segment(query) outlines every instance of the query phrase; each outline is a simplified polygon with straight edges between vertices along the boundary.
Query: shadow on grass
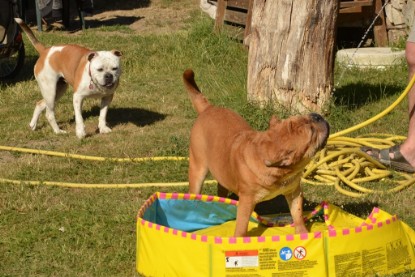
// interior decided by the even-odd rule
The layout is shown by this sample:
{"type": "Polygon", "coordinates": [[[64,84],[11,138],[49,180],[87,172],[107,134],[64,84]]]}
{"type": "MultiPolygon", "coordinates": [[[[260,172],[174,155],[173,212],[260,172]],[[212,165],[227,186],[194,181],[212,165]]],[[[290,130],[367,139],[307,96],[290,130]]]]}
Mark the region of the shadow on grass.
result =
{"type": "Polygon", "coordinates": [[[138,8],[142,8],[149,7],[151,3],[151,0],[125,0],[121,1],[105,0],[102,0],[98,1],[94,1],[94,9],[95,9],[97,13],[106,11],[117,10],[129,10],[138,8]]]}
{"type": "Polygon", "coordinates": [[[379,84],[375,85],[364,82],[358,82],[352,84],[346,85],[336,89],[333,94],[334,104],[337,106],[344,106],[351,110],[359,108],[366,105],[371,102],[376,102],[386,97],[394,96],[403,91],[402,87],[394,85],[385,85],[384,87],[380,87],[379,84]]]}
{"type": "MultiPolygon", "coordinates": [[[[107,117],[107,121],[110,127],[113,127],[121,124],[132,123],[138,127],[142,127],[153,124],[156,122],[164,120],[166,117],[166,115],[151,111],[143,109],[135,108],[113,108],[109,107],[107,117]]],[[[82,114],[85,119],[92,117],[99,117],[99,107],[95,106],[89,111],[84,111],[82,114]]],[[[73,123],[76,121],[72,118],[71,123],[73,123]]]]}
{"type": "MultiPolygon", "coordinates": [[[[140,16],[116,16],[116,17],[108,19],[99,19],[101,20],[94,19],[90,19],[86,20],[86,28],[90,29],[91,28],[96,28],[105,26],[107,27],[121,25],[128,26],[139,20],[144,19],[144,17],[140,16]]],[[[76,29],[76,24],[72,24],[71,27],[75,27],[75,29],[74,30],[70,29],[69,31],[76,31],[80,28],[76,29]]]]}

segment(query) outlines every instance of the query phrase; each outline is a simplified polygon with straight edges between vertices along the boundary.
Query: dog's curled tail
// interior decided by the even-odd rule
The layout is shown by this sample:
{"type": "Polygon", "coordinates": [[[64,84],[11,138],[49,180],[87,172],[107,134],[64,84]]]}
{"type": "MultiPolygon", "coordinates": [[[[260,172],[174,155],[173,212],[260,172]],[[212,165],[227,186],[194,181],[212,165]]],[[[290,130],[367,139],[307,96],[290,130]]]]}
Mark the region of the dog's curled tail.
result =
{"type": "Polygon", "coordinates": [[[210,105],[209,101],[204,97],[197,85],[194,79],[194,74],[193,70],[189,69],[187,69],[183,74],[183,80],[189,96],[194,107],[198,114],[202,113],[203,111],[207,109],[210,105]]]}
{"type": "Polygon", "coordinates": [[[21,18],[14,18],[14,19],[19,25],[23,31],[27,34],[28,38],[33,45],[34,47],[37,51],[39,53],[43,52],[45,50],[45,46],[37,40],[37,39],[32,31],[25,23],[21,18]]]}

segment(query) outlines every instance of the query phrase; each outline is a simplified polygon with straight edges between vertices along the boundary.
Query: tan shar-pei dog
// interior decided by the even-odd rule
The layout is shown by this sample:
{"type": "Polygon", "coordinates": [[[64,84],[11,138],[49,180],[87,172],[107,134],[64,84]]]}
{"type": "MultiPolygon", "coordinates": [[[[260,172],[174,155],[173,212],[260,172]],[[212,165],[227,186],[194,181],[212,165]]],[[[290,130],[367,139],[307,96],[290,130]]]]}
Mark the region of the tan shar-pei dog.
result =
{"type": "Polygon", "coordinates": [[[293,220],[296,233],[307,233],[303,217],[303,196],[300,181],[304,168],[313,156],[326,145],[329,132],[329,125],[319,114],[313,113],[303,116],[294,116],[281,121],[274,116],[270,119],[268,130],[260,132],[252,129],[240,115],[228,109],[214,106],[203,96],[194,80],[194,71],[186,70],[183,75],[184,83],[198,116],[191,131],[190,145],[189,178],[189,193],[199,194],[206,175],[210,171],[214,178],[228,191],[235,193],[239,198],[236,220],[235,237],[246,236],[249,219],[257,203],[274,198],[278,195],[284,195],[288,203],[293,220]]]}

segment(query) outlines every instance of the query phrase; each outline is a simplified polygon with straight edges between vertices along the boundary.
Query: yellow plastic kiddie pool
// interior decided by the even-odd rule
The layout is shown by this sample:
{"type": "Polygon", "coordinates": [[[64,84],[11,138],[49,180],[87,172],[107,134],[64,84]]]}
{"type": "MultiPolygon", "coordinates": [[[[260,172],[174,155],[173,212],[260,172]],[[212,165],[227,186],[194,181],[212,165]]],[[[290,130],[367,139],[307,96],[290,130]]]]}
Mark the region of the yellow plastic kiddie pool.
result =
{"type": "Polygon", "coordinates": [[[346,212],[334,205],[324,202],[306,214],[307,229],[311,231],[306,234],[295,234],[294,229],[287,221],[288,215],[273,215],[260,217],[253,212],[249,225],[247,237],[233,237],[237,201],[215,196],[157,192],[148,199],[138,212],[137,221],[137,237],[136,270],[145,276],[236,276],[358,276],[383,275],[415,270],[415,232],[407,225],[394,216],[376,207],[366,219],[362,219],[346,212]]]}

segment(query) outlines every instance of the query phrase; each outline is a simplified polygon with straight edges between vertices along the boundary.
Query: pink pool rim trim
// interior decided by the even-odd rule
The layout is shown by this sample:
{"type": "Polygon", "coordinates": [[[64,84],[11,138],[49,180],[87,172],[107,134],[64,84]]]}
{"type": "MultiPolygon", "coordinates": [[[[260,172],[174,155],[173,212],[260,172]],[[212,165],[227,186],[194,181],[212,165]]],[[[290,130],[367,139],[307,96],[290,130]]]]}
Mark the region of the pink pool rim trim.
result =
{"type": "MultiPolygon", "coordinates": [[[[215,244],[221,244],[226,243],[230,244],[243,243],[248,244],[255,241],[259,243],[289,241],[298,240],[303,241],[311,239],[322,239],[323,235],[321,231],[302,234],[277,235],[271,236],[245,237],[224,237],[201,235],[190,233],[167,227],[145,220],[142,217],[146,209],[152,205],[157,199],[172,199],[193,200],[213,202],[227,203],[231,205],[237,205],[238,201],[222,197],[196,194],[174,193],[168,193],[156,192],[146,201],[140,209],[137,216],[137,221],[142,228],[153,229],[157,231],[182,237],[184,239],[189,239],[202,242],[212,242],[215,244]]],[[[365,222],[362,225],[350,228],[337,229],[330,225],[328,214],[329,203],[324,202],[315,208],[315,210],[310,213],[310,217],[315,215],[323,209],[324,209],[324,218],[328,226],[328,230],[322,232],[327,232],[329,237],[347,236],[353,233],[357,234],[366,231],[371,231],[377,228],[381,228],[392,223],[398,221],[397,216],[393,216],[385,221],[378,221],[376,216],[379,212],[379,208],[374,208],[372,212],[368,218],[370,223],[365,222]]]]}

